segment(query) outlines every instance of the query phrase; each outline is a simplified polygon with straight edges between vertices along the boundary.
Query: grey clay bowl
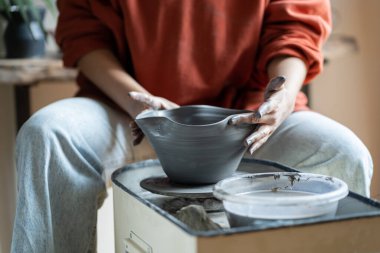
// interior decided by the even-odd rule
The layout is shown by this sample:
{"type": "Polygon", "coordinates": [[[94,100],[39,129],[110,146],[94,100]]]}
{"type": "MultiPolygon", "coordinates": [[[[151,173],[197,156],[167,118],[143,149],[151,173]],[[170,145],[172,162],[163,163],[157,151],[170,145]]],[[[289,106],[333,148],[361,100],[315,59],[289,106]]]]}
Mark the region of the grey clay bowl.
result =
{"type": "Polygon", "coordinates": [[[167,176],[174,182],[185,184],[204,184],[215,183],[232,175],[237,168],[246,150],[244,143],[244,139],[255,129],[255,125],[244,124],[237,126],[228,124],[229,119],[234,115],[248,112],[248,111],[228,109],[217,107],[201,105],[195,106],[185,106],[169,110],[149,111],[145,111],[137,116],[136,122],[150,142],[154,149],[167,176]]]}

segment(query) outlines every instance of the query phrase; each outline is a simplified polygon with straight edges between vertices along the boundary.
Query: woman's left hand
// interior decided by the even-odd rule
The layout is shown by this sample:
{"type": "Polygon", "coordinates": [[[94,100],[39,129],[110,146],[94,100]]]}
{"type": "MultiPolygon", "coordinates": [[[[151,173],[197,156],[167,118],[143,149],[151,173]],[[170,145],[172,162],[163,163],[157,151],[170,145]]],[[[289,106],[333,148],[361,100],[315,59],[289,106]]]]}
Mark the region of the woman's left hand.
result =
{"type": "Polygon", "coordinates": [[[235,125],[243,123],[256,124],[260,125],[252,134],[245,139],[245,144],[248,148],[250,153],[251,154],[265,143],[271,135],[277,128],[294,110],[295,100],[294,96],[290,95],[285,86],[285,77],[279,76],[270,80],[264,95],[265,100],[257,110],[250,113],[241,114],[234,117],[230,120],[231,124],[235,125]]]}
{"type": "MultiPolygon", "coordinates": [[[[146,93],[131,91],[133,92],[129,92],[129,95],[132,100],[138,104],[140,104],[144,109],[145,110],[153,109],[154,110],[160,110],[171,109],[179,107],[178,105],[164,98],[155,96],[146,93]]],[[[134,120],[130,124],[131,131],[134,138],[133,143],[134,146],[140,144],[144,137],[144,135],[140,128],[138,126],[134,120]]]]}

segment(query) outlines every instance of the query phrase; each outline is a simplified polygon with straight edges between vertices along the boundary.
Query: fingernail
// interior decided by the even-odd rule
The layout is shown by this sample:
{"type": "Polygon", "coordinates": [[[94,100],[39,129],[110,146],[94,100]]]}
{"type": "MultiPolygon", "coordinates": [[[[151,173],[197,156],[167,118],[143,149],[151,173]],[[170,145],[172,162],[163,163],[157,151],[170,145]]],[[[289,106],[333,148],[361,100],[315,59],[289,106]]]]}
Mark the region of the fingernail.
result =
{"type": "Polygon", "coordinates": [[[257,149],[257,145],[253,145],[250,149],[249,151],[252,156],[253,154],[256,150],[257,149]]]}
{"type": "Polygon", "coordinates": [[[255,134],[253,135],[252,135],[246,138],[248,144],[248,141],[250,145],[251,144],[255,141],[258,136],[259,135],[255,134]]]}
{"type": "Polygon", "coordinates": [[[229,123],[234,125],[235,124],[237,123],[238,119],[238,117],[234,117],[230,119],[229,122],[229,123]]]}
{"type": "Polygon", "coordinates": [[[275,91],[281,88],[284,83],[285,83],[286,79],[284,76],[279,76],[272,78],[269,82],[270,90],[274,90],[275,91]]]}
{"type": "Polygon", "coordinates": [[[286,80],[285,76],[281,75],[279,76],[277,76],[271,79],[270,82],[278,84],[283,84],[286,80]]]}

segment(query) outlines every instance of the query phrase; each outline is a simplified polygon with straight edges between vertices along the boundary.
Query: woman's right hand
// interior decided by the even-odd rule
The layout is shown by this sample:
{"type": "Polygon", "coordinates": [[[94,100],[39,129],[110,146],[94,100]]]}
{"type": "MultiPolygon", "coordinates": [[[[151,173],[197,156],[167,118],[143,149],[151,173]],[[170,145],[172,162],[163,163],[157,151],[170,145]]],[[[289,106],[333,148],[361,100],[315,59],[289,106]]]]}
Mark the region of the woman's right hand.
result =
{"type": "MultiPolygon", "coordinates": [[[[140,92],[129,92],[129,95],[132,100],[137,103],[136,108],[140,107],[141,109],[140,113],[145,110],[153,109],[154,110],[160,110],[171,109],[179,107],[178,105],[164,98],[151,95],[146,93],[140,92]]],[[[133,145],[137,145],[140,144],[143,139],[144,135],[140,128],[138,126],[134,120],[133,122],[131,122],[130,126],[132,130],[132,134],[134,139],[133,141],[133,145]]]]}

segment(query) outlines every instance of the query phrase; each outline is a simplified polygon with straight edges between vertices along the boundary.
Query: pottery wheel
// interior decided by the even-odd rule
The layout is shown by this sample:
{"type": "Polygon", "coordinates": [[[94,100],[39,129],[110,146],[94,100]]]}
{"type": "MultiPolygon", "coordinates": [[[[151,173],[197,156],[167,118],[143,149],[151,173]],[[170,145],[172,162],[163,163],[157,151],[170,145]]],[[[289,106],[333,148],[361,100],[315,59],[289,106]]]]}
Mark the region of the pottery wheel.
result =
{"type": "MultiPolygon", "coordinates": [[[[153,193],[167,196],[189,198],[213,198],[213,188],[215,184],[191,185],[184,184],[180,184],[173,182],[166,176],[160,176],[154,177],[144,179],[140,182],[140,186],[144,189],[149,191],[153,193]]],[[[236,171],[232,176],[240,175],[246,173],[244,172],[236,171]]]]}
{"type": "Polygon", "coordinates": [[[168,177],[164,176],[154,177],[145,179],[140,182],[140,186],[144,189],[157,194],[168,196],[190,198],[209,198],[213,197],[213,188],[214,184],[200,185],[188,185],[175,183],[171,181],[168,177]]]}

